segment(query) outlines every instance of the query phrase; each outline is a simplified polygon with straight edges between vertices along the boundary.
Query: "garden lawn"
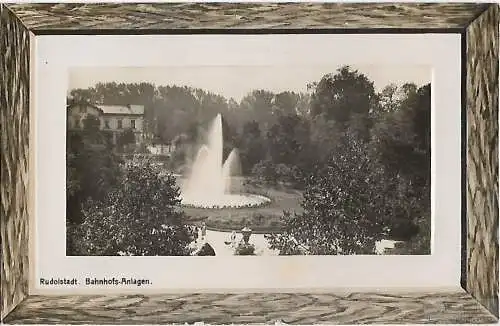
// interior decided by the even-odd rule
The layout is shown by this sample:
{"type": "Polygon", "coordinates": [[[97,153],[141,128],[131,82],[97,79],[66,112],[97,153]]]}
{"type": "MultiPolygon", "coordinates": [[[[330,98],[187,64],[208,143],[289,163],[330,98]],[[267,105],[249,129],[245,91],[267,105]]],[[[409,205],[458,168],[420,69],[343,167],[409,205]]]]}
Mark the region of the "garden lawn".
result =
{"type": "Polygon", "coordinates": [[[292,189],[281,189],[250,185],[245,185],[245,192],[255,194],[262,195],[268,197],[271,201],[263,206],[251,208],[238,208],[208,209],[187,207],[183,207],[184,212],[189,216],[192,223],[198,224],[200,220],[204,220],[208,229],[218,231],[239,231],[245,226],[249,227],[256,233],[260,233],[281,232],[283,225],[281,219],[284,211],[301,213],[302,209],[300,205],[302,198],[302,193],[292,189]]]}

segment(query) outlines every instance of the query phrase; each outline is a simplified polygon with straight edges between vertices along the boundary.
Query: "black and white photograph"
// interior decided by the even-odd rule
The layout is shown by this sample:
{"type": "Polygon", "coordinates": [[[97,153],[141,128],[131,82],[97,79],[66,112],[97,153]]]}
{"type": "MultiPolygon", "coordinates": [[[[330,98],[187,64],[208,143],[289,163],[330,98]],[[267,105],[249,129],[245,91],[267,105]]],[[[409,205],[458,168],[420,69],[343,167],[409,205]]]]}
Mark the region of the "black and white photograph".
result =
{"type": "Polygon", "coordinates": [[[66,158],[66,256],[236,256],[333,255],[431,255],[431,67],[421,65],[356,65],[339,62],[328,66],[199,66],[145,67],[73,67],[68,74],[66,158]]]}

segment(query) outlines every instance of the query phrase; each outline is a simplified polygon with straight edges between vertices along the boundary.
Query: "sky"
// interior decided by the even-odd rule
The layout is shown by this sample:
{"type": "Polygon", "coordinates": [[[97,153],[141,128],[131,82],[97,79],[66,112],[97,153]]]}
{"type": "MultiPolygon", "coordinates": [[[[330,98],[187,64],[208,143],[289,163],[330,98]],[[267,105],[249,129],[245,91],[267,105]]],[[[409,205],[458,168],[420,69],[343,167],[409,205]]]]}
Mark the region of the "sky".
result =
{"type": "MultiPolygon", "coordinates": [[[[199,88],[219,94],[229,99],[233,98],[238,102],[253,89],[264,89],[277,93],[283,91],[305,92],[308,83],[319,81],[327,73],[335,72],[341,64],[328,66],[302,66],[298,67],[288,66],[191,66],[151,67],[99,67],[71,68],[69,75],[69,90],[76,88],[86,88],[94,86],[98,82],[136,83],[143,82],[149,82],[159,86],[175,85],[199,88]]],[[[352,65],[351,67],[368,76],[374,83],[376,90],[379,91],[388,84],[393,83],[400,85],[407,82],[413,82],[419,86],[431,82],[431,76],[432,72],[430,66],[390,66],[370,65],[356,66],[352,65]]]]}

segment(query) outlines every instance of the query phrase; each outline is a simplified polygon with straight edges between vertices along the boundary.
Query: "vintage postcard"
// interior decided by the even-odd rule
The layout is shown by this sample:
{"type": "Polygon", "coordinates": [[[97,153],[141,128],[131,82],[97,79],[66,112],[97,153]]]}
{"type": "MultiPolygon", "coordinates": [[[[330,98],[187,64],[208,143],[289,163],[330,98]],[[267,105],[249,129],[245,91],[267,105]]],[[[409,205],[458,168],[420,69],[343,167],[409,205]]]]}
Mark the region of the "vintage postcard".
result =
{"type": "Polygon", "coordinates": [[[332,288],[412,287],[424,283],[446,288],[460,271],[460,161],[460,98],[452,95],[460,92],[460,57],[450,55],[460,48],[460,37],[444,35],[317,35],[157,35],[131,36],[47,36],[37,41],[35,116],[37,187],[36,200],[37,219],[33,223],[33,246],[37,247],[33,277],[34,293],[94,293],[113,292],[254,291],[275,288],[290,291],[332,288]]]}

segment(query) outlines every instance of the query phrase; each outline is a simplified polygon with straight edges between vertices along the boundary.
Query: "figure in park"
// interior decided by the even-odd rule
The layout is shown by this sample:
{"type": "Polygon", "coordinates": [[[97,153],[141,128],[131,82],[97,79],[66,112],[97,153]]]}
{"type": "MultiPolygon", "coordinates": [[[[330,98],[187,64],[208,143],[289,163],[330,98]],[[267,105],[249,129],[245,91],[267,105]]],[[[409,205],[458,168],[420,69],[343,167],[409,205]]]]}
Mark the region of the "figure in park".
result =
{"type": "Polygon", "coordinates": [[[233,230],[231,234],[231,243],[233,247],[236,245],[236,237],[237,235],[235,230],[233,230]]]}
{"type": "Polygon", "coordinates": [[[202,240],[205,240],[206,234],[206,225],[204,221],[202,224],[201,233],[202,231],[202,240]]]}

